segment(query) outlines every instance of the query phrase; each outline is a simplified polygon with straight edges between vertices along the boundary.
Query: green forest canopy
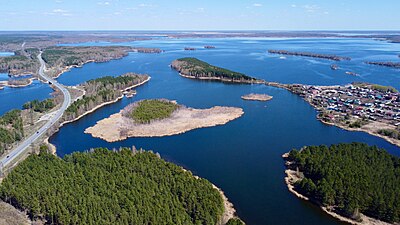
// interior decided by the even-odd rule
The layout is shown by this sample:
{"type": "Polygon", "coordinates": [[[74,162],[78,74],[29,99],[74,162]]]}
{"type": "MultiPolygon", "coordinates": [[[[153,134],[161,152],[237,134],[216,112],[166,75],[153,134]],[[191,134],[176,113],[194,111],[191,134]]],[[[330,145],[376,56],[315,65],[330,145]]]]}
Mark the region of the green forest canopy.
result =
{"type": "Polygon", "coordinates": [[[55,107],[55,104],[54,99],[46,99],[42,101],[36,100],[32,100],[34,101],[27,102],[23,105],[23,109],[33,109],[33,111],[42,113],[50,110],[55,107]]]}
{"type": "Polygon", "coordinates": [[[27,210],[31,217],[44,217],[49,223],[56,224],[178,224],[216,224],[221,217],[224,209],[223,200],[218,190],[214,189],[211,183],[204,179],[197,179],[189,172],[176,165],[166,162],[153,153],[142,151],[138,152],[125,148],[116,151],[100,148],[90,152],[67,155],[62,159],[50,154],[42,152],[38,155],[32,155],[22,162],[5,178],[0,187],[0,198],[21,209],[27,210]]]}
{"type": "Polygon", "coordinates": [[[173,112],[180,107],[180,106],[173,102],[167,101],[169,100],[155,99],[151,99],[149,100],[144,100],[137,103],[136,107],[133,108],[131,113],[131,117],[138,123],[150,123],[151,121],[163,119],[170,117],[173,112]]]}
{"type": "Polygon", "coordinates": [[[215,66],[209,64],[196,58],[192,58],[189,57],[185,58],[181,58],[176,60],[178,61],[185,62],[184,69],[188,69],[190,72],[192,76],[201,76],[199,77],[206,76],[211,76],[220,77],[237,80],[256,80],[256,79],[241,73],[235,72],[230,70],[215,66]]]}
{"type": "Polygon", "coordinates": [[[320,146],[312,146],[306,147],[300,151],[296,150],[292,150],[289,155],[289,161],[295,162],[294,167],[298,167],[300,171],[303,171],[305,178],[295,184],[297,190],[307,196],[311,197],[326,206],[335,206],[337,210],[346,216],[354,216],[357,211],[371,217],[390,222],[400,222],[400,158],[391,155],[384,150],[376,147],[360,143],[353,143],[349,144],[339,144],[328,147],[324,145],[320,146]]]}

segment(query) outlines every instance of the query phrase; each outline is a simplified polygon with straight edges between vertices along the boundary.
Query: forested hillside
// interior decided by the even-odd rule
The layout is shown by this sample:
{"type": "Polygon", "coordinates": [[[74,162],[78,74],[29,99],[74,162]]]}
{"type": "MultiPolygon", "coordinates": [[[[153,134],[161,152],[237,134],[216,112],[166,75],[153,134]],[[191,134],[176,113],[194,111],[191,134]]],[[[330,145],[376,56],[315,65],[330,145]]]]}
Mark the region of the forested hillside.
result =
{"type": "Polygon", "coordinates": [[[189,172],[171,163],[166,162],[150,152],[134,151],[126,148],[115,151],[100,148],[84,153],[74,153],[61,159],[53,155],[42,152],[38,155],[32,155],[20,164],[5,178],[0,187],[0,197],[5,201],[10,203],[19,208],[27,211],[31,217],[45,218],[50,224],[155,224],[202,224],[213,225],[217,223],[221,217],[224,209],[223,200],[218,190],[214,189],[211,183],[204,179],[196,178],[189,172]]]}
{"type": "Polygon", "coordinates": [[[103,103],[115,100],[122,95],[124,90],[128,88],[146,81],[149,77],[148,75],[136,74],[132,73],[128,73],[117,77],[108,76],[88,81],[82,85],[86,93],[82,98],[72,103],[67,109],[63,117],[65,121],[74,119],[86,112],[90,110],[103,103]]]}
{"type": "Polygon", "coordinates": [[[13,110],[6,113],[2,116],[0,118],[0,155],[2,155],[15,141],[19,141],[23,138],[24,134],[23,123],[21,115],[21,110],[13,110]]]}
{"type": "Polygon", "coordinates": [[[191,76],[197,78],[207,78],[212,79],[219,78],[227,81],[244,82],[249,83],[253,82],[257,82],[257,79],[251,77],[241,73],[235,72],[230,70],[215,66],[209,64],[196,58],[191,58],[181,58],[176,60],[172,62],[171,66],[176,70],[182,74],[187,76],[191,76]]]}
{"type": "Polygon", "coordinates": [[[289,155],[289,160],[295,163],[291,165],[294,169],[297,167],[303,172],[305,178],[298,182],[295,186],[298,191],[316,200],[326,206],[334,206],[335,209],[346,216],[356,219],[359,217],[359,212],[371,217],[390,222],[400,222],[400,158],[391,155],[384,150],[376,147],[360,143],[354,143],[350,144],[340,144],[329,147],[325,146],[314,146],[306,147],[300,151],[296,150],[292,150],[289,155]]]}

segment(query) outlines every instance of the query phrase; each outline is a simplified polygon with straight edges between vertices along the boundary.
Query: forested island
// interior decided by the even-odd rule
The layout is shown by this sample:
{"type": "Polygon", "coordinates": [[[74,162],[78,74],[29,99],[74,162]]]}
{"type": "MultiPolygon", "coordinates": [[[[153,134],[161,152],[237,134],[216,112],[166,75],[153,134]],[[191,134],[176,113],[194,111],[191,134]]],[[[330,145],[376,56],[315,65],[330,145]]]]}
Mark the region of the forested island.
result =
{"type": "Polygon", "coordinates": [[[179,72],[181,76],[189,78],[209,80],[217,80],[225,82],[244,83],[264,83],[264,81],[251,77],[241,73],[236,72],[226,69],[211,65],[207,63],[196,58],[181,58],[172,62],[171,67],[179,72]]]}
{"type": "Polygon", "coordinates": [[[351,60],[351,58],[350,57],[346,57],[334,55],[320,54],[308,52],[296,52],[284,50],[268,50],[268,53],[273,54],[285,55],[298,56],[308,57],[324,59],[332,60],[336,61],[351,60]]]}
{"type": "Polygon", "coordinates": [[[320,146],[313,146],[305,147],[300,150],[293,150],[289,153],[284,155],[288,169],[286,173],[288,176],[286,180],[289,186],[294,185],[292,191],[300,197],[311,200],[322,206],[325,211],[342,220],[348,222],[355,224],[364,220],[365,224],[383,224],[375,219],[385,221],[389,223],[396,223],[400,222],[400,158],[391,155],[384,150],[376,147],[361,143],[353,143],[349,144],[339,144],[328,147],[324,145],[320,146]]]}
{"type": "Polygon", "coordinates": [[[18,165],[3,181],[0,187],[0,198],[4,201],[27,213],[31,219],[39,220],[48,224],[175,224],[236,224],[237,219],[230,217],[224,217],[227,213],[225,196],[207,180],[195,176],[178,166],[163,160],[156,154],[141,150],[123,148],[113,151],[102,148],[97,148],[84,153],[76,152],[61,159],[51,154],[42,152],[38,155],[34,154],[18,165]]]}
{"type": "Polygon", "coordinates": [[[381,66],[396,68],[400,68],[400,62],[380,62],[366,61],[368,62],[364,62],[367,64],[381,66]]]}
{"type": "Polygon", "coordinates": [[[226,124],[230,121],[240,117],[243,113],[242,108],[216,106],[208,109],[196,109],[177,104],[176,102],[165,99],[151,99],[137,102],[130,104],[118,113],[111,115],[110,117],[97,122],[95,126],[87,128],[85,132],[109,142],[113,142],[123,140],[129,137],[158,137],[174,135],[186,132],[191,130],[205,127],[209,127],[226,124]]]}
{"type": "Polygon", "coordinates": [[[99,78],[88,81],[78,87],[83,89],[85,94],[80,98],[73,102],[67,109],[64,114],[62,119],[63,123],[70,122],[74,121],[91,112],[107,104],[110,104],[117,101],[123,97],[124,91],[132,89],[145,83],[150,80],[150,76],[143,74],[127,73],[120,76],[115,77],[109,76],[99,78]]]}

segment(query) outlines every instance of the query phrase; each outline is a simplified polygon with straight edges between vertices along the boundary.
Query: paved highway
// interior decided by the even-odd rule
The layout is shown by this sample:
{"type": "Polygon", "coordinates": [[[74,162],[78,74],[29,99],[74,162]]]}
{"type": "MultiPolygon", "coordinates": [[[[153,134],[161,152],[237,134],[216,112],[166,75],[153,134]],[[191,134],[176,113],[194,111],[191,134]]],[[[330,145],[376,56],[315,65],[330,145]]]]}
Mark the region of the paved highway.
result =
{"type": "Polygon", "coordinates": [[[61,107],[51,119],[34,134],[28,137],[8,154],[3,157],[0,161],[0,166],[4,167],[11,163],[15,159],[20,155],[36,140],[41,136],[53,125],[59,120],[69,105],[71,101],[71,97],[69,92],[64,86],[60,84],[52,78],[46,76],[44,72],[45,68],[45,63],[41,57],[42,53],[42,52],[37,56],[41,65],[39,71],[39,76],[43,79],[47,81],[50,85],[52,84],[62,92],[64,96],[64,100],[61,107]]]}

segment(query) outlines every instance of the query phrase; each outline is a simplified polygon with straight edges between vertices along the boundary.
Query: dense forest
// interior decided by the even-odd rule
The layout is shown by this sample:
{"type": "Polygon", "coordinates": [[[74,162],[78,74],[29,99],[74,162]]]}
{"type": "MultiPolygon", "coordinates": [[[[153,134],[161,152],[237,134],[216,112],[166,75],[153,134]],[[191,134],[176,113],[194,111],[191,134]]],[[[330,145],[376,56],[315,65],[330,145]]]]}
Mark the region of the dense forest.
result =
{"type": "Polygon", "coordinates": [[[128,55],[128,51],[133,51],[132,47],[122,46],[101,46],[103,47],[95,46],[74,47],[70,46],[53,46],[45,49],[42,55],[43,59],[49,67],[53,67],[62,66],[60,67],[69,66],[79,66],[88,61],[103,62],[124,57],[124,56],[128,55]]]}
{"type": "Polygon", "coordinates": [[[115,100],[122,95],[124,90],[132,86],[143,82],[149,78],[149,75],[145,75],[130,73],[129,73],[116,77],[108,76],[88,81],[81,86],[86,90],[86,94],[82,98],[77,100],[70,105],[65,112],[64,117],[63,115],[64,120],[71,120],[77,117],[101,104],[107,102],[115,100]]]}
{"type": "Polygon", "coordinates": [[[40,112],[41,113],[46,112],[50,110],[55,107],[55,103],[54,99],[46,99],[42,101],[36,100],[35,100],[28,102],[23,105],[23,109],[31,109],[36,112],[40,112]]]}
{"type": "Polygon", "coordinates": [[[239,80],[248,81],[256,81],[256,79],[241,73],[236,72],[226,69],[211,65],[207,63],[196,58],[181,58],[176,60],[172,63],[172,67],[181,73],[185,75],[197,77],[216,77],[236,81],[241,81],[239,80]]]}
{"type": "Polygon", "coordinates": [[[151,121],[164,119],[170,117],[173,112],[180,107],[179,106],[179,105],[175,103],[168,100],[158,99],[151,99],[149,100],[145,100],[135,103],[132,107],[132,108],[128,114],[129,117],[134,119],[135,122],[140,123],[150,123],[151,121]]]}
{"type": "Polygon", "coordinates": [[[2,116],[0,118],[0,155],[2,155],[14,142],[22,140],[24,136],[23,122],[21,114],[21,110],[13,110],[6,113],[2,116]]]}
{"type": "Polygon", "coordinates": [[[326,206],[331,206],[340,213],[348,217],[355,219],[359,219],[359,213],[388,222],[400,222],[400,158],[391,155],[384,150],[376,147],[360,143],[353,143],[349,144],[343,144],[333,145],[329,147],[323,145],[306,147],[299,151],[294,149],[290,152],[288,160],[294,162],[290,167],[297,168],[304,173],[305,178],[295,184],[295,188],[301,193],[312,198],[326,206]]]}
{"type": "Polygon", "coordinates": [[[43,218],[50,224],[174,224],[216,224],[220,219],[224,210],[223,200],[218,190],[214,189],[211,183],[204,179],[195,177],[189,172],[184,170],[178,166],[160,159],[156,154],[149,152],[132,150],[125,148],[115,151],[98,148],[85,153],[76,152],[61,159],[53,155],[43,152],[38,155],[32,155],[18,165],[3,181],[0,187],[0,198],[20,209],[26,210],[31,218],[43,218]]]}

